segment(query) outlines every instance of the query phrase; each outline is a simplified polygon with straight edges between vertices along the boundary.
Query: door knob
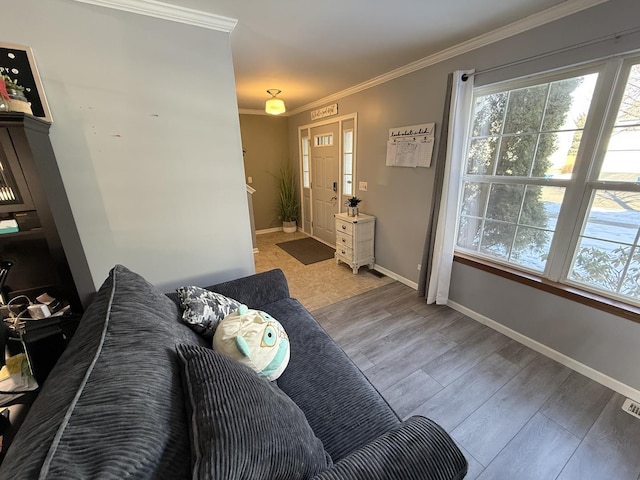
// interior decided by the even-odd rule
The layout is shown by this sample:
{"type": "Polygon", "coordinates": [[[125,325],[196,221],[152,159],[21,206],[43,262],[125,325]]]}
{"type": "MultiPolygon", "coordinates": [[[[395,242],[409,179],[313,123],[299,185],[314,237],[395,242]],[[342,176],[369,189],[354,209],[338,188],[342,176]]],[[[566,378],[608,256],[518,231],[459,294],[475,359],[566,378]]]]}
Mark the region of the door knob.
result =
{"type": "Polygon", "coordinates": [[[337,196],[332,196],[334,197],[331,197],[330,201],[332,201],[337,200],[337,196]]]}

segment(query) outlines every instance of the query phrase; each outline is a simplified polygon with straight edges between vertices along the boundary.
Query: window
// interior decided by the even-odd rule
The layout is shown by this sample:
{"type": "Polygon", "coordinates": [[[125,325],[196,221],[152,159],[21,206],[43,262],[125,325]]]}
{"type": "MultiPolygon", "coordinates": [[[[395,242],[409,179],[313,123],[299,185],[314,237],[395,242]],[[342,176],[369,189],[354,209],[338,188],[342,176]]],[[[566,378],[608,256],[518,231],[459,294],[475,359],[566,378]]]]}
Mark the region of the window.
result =
{"type": "Polygon", "coordinates": [[[303,188],[310,188],[310,169],[309,154],[310,146],[309,137],[303,137],[301,146],[302,152],[303,174],[303,188]]]}
{"type": "Polygon", "coordinates": [[[570,284],[634,304],[640,303],[640,59],[624,61],[617,59],[598,67],[475,88],[472,118],[467,144],[457,239],[457,250],[517,268],[557,282],[570,284]]]}
{"type": "Polygon", "coordinates": [[[333,144],[333,134],[330,133],[328,134],[317,135],[313,138],[315,139],[315,143],[314,143],[316,147],[327,146],[332,146],[333,144]]]}
{"type": "Polygon", "coordinates": [[[345,130],[343,134],[344,139],[343,142],[343,182],[342,191],[343,195],[353,195],[353,136],[354,130],[345,130]]]}

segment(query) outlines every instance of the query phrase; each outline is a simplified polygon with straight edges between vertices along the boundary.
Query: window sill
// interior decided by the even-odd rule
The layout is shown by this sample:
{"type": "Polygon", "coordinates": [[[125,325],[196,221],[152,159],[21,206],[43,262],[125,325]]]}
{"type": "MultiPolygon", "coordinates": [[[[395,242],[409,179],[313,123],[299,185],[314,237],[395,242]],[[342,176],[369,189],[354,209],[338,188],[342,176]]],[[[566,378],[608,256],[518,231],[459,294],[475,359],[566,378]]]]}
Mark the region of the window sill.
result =
{"type": "Polygon", "coordinates": [[[483,259],[456,252],[453,261],[502,277],[576,302],[632,321],[640,323],[640,308],[570,286],[547,280],[518,270],[503,266],[499,266],[483,259]]]}

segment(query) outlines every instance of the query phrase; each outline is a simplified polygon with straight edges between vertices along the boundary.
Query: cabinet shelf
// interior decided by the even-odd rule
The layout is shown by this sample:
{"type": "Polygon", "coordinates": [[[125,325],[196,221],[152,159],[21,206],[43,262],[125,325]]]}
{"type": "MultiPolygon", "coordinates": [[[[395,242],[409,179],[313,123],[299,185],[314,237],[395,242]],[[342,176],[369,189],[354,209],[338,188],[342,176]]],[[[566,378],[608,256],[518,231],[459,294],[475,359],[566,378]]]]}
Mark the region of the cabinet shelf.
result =
{"type": "Polygon", "coordinates": [[[44,236],[44,230],[41,226],[40,228],[32,229],[32,230],[9,233],[0,234],[0,242],[4,239],[12,239],[23,238],[36,237],[40,237],[44,236]]]}
{"type": "Polygon", "coordinates": [[[83,312],[82,304],[95,291],[81,243],[49,137],[49,124],[29,115],[6,114],[0,116],[0,163],[5,173],[0,180],[0,190],[9,188],[16,196],[16,202],[0,205],[0,218],[5,219],[15,219],[21,231],[9,233],[0,233],[0,260],[10,260],[14,263],[6,275],[3,291],[7,298],[12,298],[20,292],[28,292],[29,297],[46,292],[71,304],[73,312],[83,312]]]}

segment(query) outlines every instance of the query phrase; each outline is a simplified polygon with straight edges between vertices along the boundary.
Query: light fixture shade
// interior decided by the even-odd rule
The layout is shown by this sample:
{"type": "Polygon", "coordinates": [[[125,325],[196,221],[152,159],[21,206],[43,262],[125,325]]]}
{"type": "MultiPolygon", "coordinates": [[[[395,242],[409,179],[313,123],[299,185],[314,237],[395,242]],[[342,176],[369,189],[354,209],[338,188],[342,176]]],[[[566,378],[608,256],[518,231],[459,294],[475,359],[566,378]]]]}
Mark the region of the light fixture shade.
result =
{"type": "Polygon", "coordinates": [[[276,97],[282,91],[275,89],[271,89],[266,91],[273,96],[265,102],[265,112],[272,115],[278,115],[286,112],[285,104],[283,100],[276,97]]]}

